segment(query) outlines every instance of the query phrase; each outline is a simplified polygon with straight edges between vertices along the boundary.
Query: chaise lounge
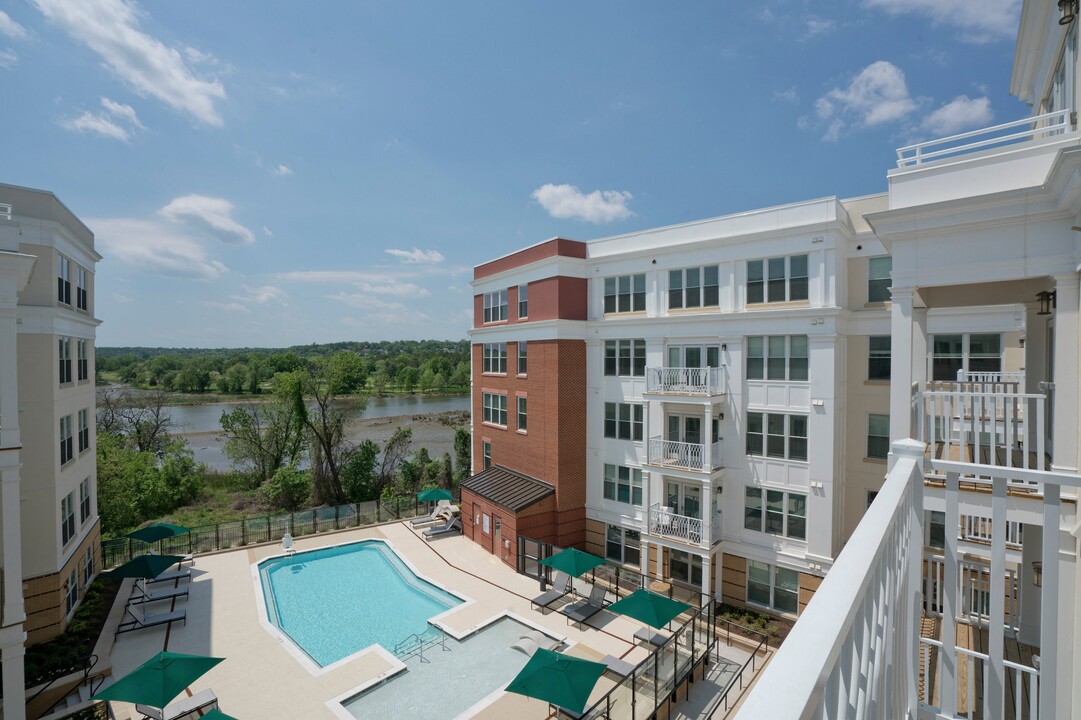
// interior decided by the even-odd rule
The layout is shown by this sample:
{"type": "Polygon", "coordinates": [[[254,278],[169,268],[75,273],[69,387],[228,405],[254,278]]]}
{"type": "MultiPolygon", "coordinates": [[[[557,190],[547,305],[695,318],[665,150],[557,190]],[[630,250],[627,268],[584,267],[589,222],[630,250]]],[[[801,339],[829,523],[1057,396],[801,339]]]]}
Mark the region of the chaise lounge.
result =
{"type": "Polygon", "coordinates": [[[555,578],[551,589],[534,598],[531,602],[531,608],[534,604],[540,609],[548,608],[553,603],[557,600],[567,595],[572,589],[572,578],[567,574],[560,571],[556,571],[555,578]]]}
{"type": "Polygon", "coordinates": [[[170,624],[177,621],[186,623],[186,609],[182,609],[164,613],[154,614],[144,612],[141,617],[131,610],[131,606],[127,606],[125,610],[126,614],[130,615],[131,619],[120,623],[116,631],[117,635],[123,633],[146,628],[170,624]]]}
{"type": "Polygon", "coordinates": [[[589,598],[585,601],[566,606],[559,611],[567,617],[569,621],[578,622],[580,626],[587,620],[604,608],[605,602],[606,588],[598,583],[594,583],[589,598]]]}
{"type": "Polygon", "coordinates": [[[452,532],[461,531],[461,525],[457,517],[450,515],[447,519],[444,525],[427,529],[423,531],[423,536],[428,539],[452,532]]]}

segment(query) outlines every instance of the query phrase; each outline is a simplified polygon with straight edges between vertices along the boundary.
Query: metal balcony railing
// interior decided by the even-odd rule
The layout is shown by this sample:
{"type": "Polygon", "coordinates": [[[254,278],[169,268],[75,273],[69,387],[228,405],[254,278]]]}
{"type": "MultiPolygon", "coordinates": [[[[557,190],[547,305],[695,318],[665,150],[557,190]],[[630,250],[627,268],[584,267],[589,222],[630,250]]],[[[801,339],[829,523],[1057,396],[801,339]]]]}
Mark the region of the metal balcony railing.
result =
{"type": "Polygon", "coordinates": [[[911,168],[937,159],[969,153],[983,148],[1037,141],[1064,134],[1074,129],[1073,113],[1068,108],[1003,124],[898,148],[898,168],[911,168]]]}
{"type": "Polygon", "coordinates": [[[648,513],[648,527],[650,535],[678,539],[694,545],[709,547],[711,539],[707,531],[709,527],[701,518],[677,514],[675,510],[657,503],[651,506],[648,513]]]}
{"type": "Polygon", "coordinates": [[[708,447],[704,444],[664,440],[661,436],[651,437],[649,442],[648,463],[655,466],[707,472],[723,467],[722,450],[722,439],[708,447]]]}
{"type": "Polygon", "coordinates": [[[658,394],[674,394],[704,396],[712,396],[721,394],[721,380],[720,369],[711,367],[703,368],[656,367],[647,369],[646,380],[646,392],[658,394]]]}

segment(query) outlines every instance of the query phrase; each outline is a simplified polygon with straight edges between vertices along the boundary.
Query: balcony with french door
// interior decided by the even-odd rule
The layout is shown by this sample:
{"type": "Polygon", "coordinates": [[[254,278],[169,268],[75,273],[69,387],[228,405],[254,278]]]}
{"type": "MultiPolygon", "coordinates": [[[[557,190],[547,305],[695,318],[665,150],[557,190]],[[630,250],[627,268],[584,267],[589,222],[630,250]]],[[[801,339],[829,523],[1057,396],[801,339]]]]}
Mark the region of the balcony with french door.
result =
{"type": "Polygon", "coordinates": [[[647,367],[645,394],[661,399],[667,397],[684,402],[687,398],[716,399],[724,394],[722,380],[721,369],[716,367],[647,367]]]}
{"type": "Polygon", "coordinates": [[[675,541],[702,549],[709,549],[714,539],[719,539],[721,534],[719,514],[715,516],[712,522],[696,516],[682,514],[675,508],[656,503],[651,506],[648,511],[647,533],[652,536],[675,541]]]}
{"type": "Polygon", "coordinates": [[[723,469],[723,438],[711,444],[667,440],[660,436],[654,436],[649,439],[647,463],[651,466],[686,478],[686,473],[703,474],[711,474],[723,469]]]}

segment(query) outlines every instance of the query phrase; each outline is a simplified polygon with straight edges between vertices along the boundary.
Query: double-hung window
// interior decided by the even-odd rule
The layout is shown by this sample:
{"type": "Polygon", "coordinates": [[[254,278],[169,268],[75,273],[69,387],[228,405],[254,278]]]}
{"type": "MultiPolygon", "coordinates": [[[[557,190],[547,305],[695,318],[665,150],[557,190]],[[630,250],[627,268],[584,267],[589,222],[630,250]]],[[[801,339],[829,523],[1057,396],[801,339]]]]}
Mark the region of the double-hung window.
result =
{"type": "Polygon", "coordinates": [[[60,453],[60,465],[63,466],[72,460],[74,456],[73,449],[73,420],[71,414],[61,418],[59,423],[60,435],[59,447],[60,453]]]}
{"type": "Polygon", "coordinates": [[[885,257],[870,258],[868,262],[868,303],[881,303],[890,301],[891,297],[889,289],[891,284],[892,256],[883,256],[885,257]]]}
{"type": "Polygon", "coordinates": [[[523,284],[518,286],[517,291],[517,310],[519,319],[523,319],[528,317],[528,284],[523,284]]]}
{"type": "Polygon", "coordinates": [[[757,487],[745,487],[745,514],[744,525],[745,529],[777,535],[799,540],[806,540],[807,507],[805,494],[764,489],[757,487]]]}
{"type": "Polygon", "coordinates": [[[61,522],[62,544],[65,545],[75,536],[75,506],[74,491],[61,498],[61,522]]]}
{"type": "Polygon", "coordinates": [[[507,343],[485,343],[483,349],[482,372],[488,374],[505,374],[507,362],[507,343]]]}
{"type": "Polygon", "coordinates": [[[79,593],[79,583],[78,568],[74,568],[70,574],[68,580],[65,584],[65,607],[66,605],[65,615],[70,614],[77,605],[79,593]]]}
{"type": "Polygon", "coordinates": [[[642,312],[646,310],[645,299],[645,274],[639,274],[604,278],[604,314],[635,312],[642,312]]]}
{"type": "Polygon", "coordinates": [[[780,413],[747,412],[747,454],[751,455],[807,461],[807,415],[788,415],[780,413]]]}
{"type": "Polygon", "coordinates": [[[799,573],[794,570],[773,566],[757,561],[748,561],[748,574],[747,599],[749,603],[783,612],[794,614],[798,612],[799,573]]]}
{"type": "Polygon", "coordinates": [[[504,394],[490,393],[483,393],[483,422],[504,427],[507,427],[507,396],[504,394]]]}
{"type": "Polygon", "coordinates": [[[702,584],[703,574],[701,556],[672,548],[669,552],[669,574],[673,579],[692,586],[700,588],[702,584]]]}
{"type": "Polygon", "coordinates": [[[606,536],[606,558],[616,562],[638,566],[640,562],[640,532],[636,530],[626,529],[616,525],[607,525],[606,536]]]}
{"type": "Polygon", "coordinates": [[[94,573],[94,563],[93,546],[91,545],[87,550],[86,554],[84,557],[84,567],[83,576],[85,585],[89,586],[92,577],[94,573]]]}
{"type": "Polygon", "coordinates": [[[76,301],[77,309],[86,311],[88,308],[88,282],[87,284],[88,275],[87,270],[81,266],[77,266],[77,272],[76,301]]]}
{"type": "Polygon", "coordinates": [[[485,440],[482,444],[483,469],[488,470],[491,466],[492,462],[491,455],[491,443],[485,440]]]}
{"type": "Polygon", "coordinates": [[[611,500],[632,505],[639,506],[643,505],[643,477],[642,470],[623,466],[604,464],[604,479],[603,492],[605,500],[611,500]]]}
{"type": "Polygon", "coordinates": [[[527,375],[527,342],[523,340],[517,343],[517,375],[527,375]]]}
{"type": "Polygon", "coordinates": [[[81,481],[79,489],[80,497],[80,524],[84,523],[90,518],[91,512],[90,483],[90,479],[86,478],[81,481]]]}
{"type": "Polygon", "coordinates": [[[82,381],[89,379],[88,351],[88,341],[84,339],[79,339],[76,341],[77,353],[77,380],[82,381]]]}
{"type": "Polygon", "coordinates": [[[59,368],[59,384],[72,383],[72,368],[71,345],[71,338],[58,338],[59,368]]]}
{"type": "Polygon", "coordinates": [[[605,376],[641,377],[645,375],[646,347],[644,338],[633,340],[610,340],[605,342],[605,357],[604,372],[605,376]]]}
{"type": "Polygon", "coordinates": [[[517,427],[519,431],[527,431],[527,398],[523,396],[519,396],[516,398],[517,402],[517,427]]]}
{"type": "Polygon", "coordinates": [[[938,381],[957,381],[958,371],[979,372],[1002,372],[1002,336],[998,334],[935,334],[932,341],[932,379],[938,381]]]}
{"type": "Polygon", "coordinates": [[[715,307],[719,305],[719,274],[717,265],[671,270],[669,270],[669,309],[674,309],[708,307],[715,307]]]}
{"type": "Polygon", "coordinates": [[[64,304],[71,305],[71,260],[61,255],[57,255],[58,302],[64,304]]]}
{"type": "Polygon", "coordinates": [[[795,255],[787,257],[773,258],[765,260],[752,260],[747,262],[747,304],[775,303],[808,300],[808,255],[795,255]]]}
{"type": "Polygon", "coordinates": [[[643,437],[643,416],[644,412],[642,404],[616,403],[605,403],[605,413],[604,436],[611,439],[641,441],[643,437]]]}
{"type": "Polygon", "coordinates": [[[891,336],[869,336],[868,380],[889,380],[891,376],[891,336]]]}
{"type": "Polygon", "coordinates": [[[789,336],[753,336],[747,338],[747,360],[746,365],[747,379],[787,380],[804,381],[808,379],[809,360],[808,339],[806,335],[789,336]]]}
{"type": "Polygon", "coordinates": [[[83,409],[78,412],[78,448],[80,453],[89,449],[89,432],[88,409],[83,409]]]}
{"type": "Polygon", "coordinates": [[[867,458],[887,459],[890,446],[890,419],[888,414],[868,414],[867,448],[867,458]]]}
{"type": "Polygon", "coordinates": [[[489,323],[508,320],[508,298],[507,289],[485,293],[483,297],[483,323],[489,323]]]}

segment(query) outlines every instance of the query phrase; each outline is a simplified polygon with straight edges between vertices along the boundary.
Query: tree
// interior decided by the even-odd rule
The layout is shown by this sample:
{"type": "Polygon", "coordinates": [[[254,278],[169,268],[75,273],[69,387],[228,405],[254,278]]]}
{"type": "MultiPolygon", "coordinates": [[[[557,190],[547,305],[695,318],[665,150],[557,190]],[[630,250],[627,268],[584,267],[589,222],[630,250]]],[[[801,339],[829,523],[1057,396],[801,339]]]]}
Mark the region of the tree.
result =
{"type": "Polygon", "coordinates": [[[350,453],[342,469],[342,483],[348,501],[355,503],[378,499],[382,489],[375,472],[380,451],[378,445],[370,439],[364,439],[357,448],[350,453]]]}
{"type": "Polygon", "coordinates": [[[446,489],[453,489],[455,485],[452,461],[450,453],[444,453],[441,470],[438,480],[440,486],[446,489]]]}
{"type": "Polygon", "coordinates": [[[298,470],[294,465],[278,469],[267,483],[265,489],[266,496],[272,505],[288,511],[293,511],[301,507],[310,499],[312,491],[312,480],[308,472],[298,470]]]}
{"type": "Polygon", "coordinates": [[[470,477],[472,457],[471,434],[467,428],[456,428],[454,438],[454,446],[457,463],[457,480],[460,482],[470,477]]]}
{"type": "Polygon", "coordinates": [[[407,393],[412,393],[418,381],[419,374],[417,369],[413,367],[407,367],[398,372],[398,378],[403,390],[407,393]]]}
{"type": "Polygon", "coordinates": [[[363,390],[367,384],[368,369],[367,364],[360,356],[353,352],[343,351],[334,354],[329,358],[327,371],[329,375],[333,376],[336,392],[343,394],[354,394],[363,390]]]}
{"type": "Polygon", "coordinates": [[[149,451],[161,457],[165,447],[172,440],[170,432],[175,426],[166,406],[167,397],[161,390],[135,393],[107,388],[101,390],[98,395],[97,431],[99,435],[109,434],[121,437],[139,452],[149,451]]]}
{"type": "Polygon", "coordinates": [[[280,397],[270,403],[238,407],[231,412],[223,411],[220,422],[225,440],[224,452],[236,464],[247,464],[252,467],[256,485],[267,482],[280,467],[296,464],[301,456],[304,440],[304,425],[295,405],[287,398],[280,397]]]}
{"type": "Polygon", "coordinates": [[[165,445],[160,457],[153,452],[136,450],[123,436],[102,432],[97,439],[98,506],[104,535],[115,535],[124,532],[149,519],[159,517],[198,496],[201,468],[195,463],[191,452],[183,441],[174,441],[165,445]]]}
{"type": "Polygon", "coordinates": [[[408,454],[412,443],[412,429],[399,427],[391,437],[386,441],[379,463],[377,473],[380,495],[385,487],[392,485],[397,474],[398,468],[408,454]]]}

